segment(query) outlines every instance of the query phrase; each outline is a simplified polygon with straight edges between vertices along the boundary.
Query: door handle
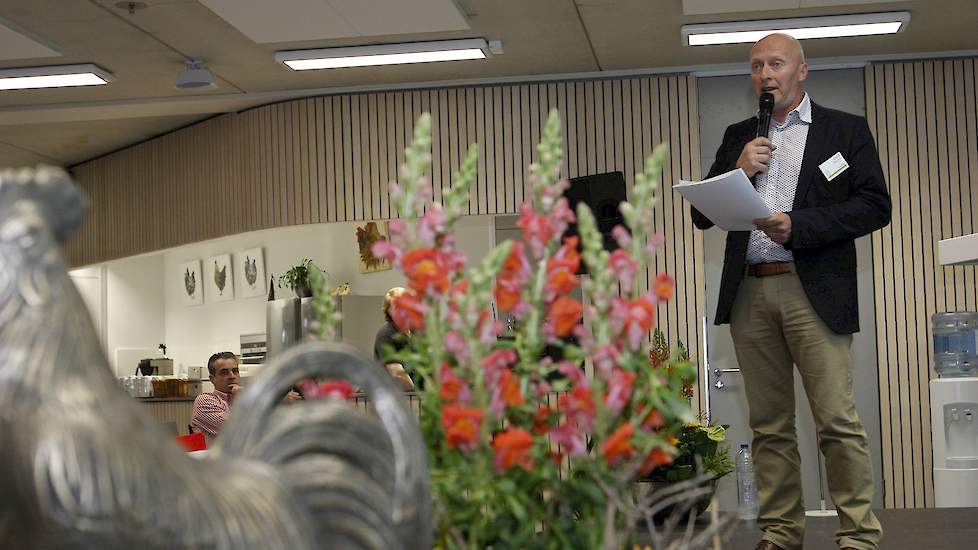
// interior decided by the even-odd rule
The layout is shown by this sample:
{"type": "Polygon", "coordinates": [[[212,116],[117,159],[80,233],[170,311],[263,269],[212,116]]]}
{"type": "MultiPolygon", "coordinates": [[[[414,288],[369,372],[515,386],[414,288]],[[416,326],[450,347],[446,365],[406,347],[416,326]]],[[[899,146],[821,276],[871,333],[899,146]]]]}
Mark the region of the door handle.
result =
{"type": "Polygon", "coordinates": [[[740,368],[726,368],[724,369],[714,369],[714,373],[716,380],[714,387],[718,389],[721,389],[725,387],[725,384],[722,380],[722,375],[725,373],[729,373],[740,372],[740,368]]]}

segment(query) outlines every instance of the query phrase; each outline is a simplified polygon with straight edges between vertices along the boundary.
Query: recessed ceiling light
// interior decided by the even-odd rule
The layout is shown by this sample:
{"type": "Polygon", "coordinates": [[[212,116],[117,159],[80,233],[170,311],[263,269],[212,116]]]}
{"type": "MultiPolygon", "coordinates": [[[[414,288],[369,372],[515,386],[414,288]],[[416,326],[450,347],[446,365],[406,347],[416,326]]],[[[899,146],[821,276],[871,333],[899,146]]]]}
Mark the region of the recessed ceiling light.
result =
{"type": "Polygon", "coordinates": [[[78,65],[71,65],[9,69],[0,70],[0,90],[9,90],[103,85],[113,80],[110,73],[93,64],[80,64],[78,65]]]}
{"type": "Polygon", "coordinates": [[[772,33],[782,33],[790,35],[800,40],[818,38],[828,38],[891,34],[903,31],[910,20],[910,13],[906,11],[895,12],[764,20],[684,25],[680,31],[685,44],[692,46],[743,43],[752,43],[772,33]]]}
{"type": "Polygon", "coordinates": [[[276,60],[295,70],[339,68],[461,60],[486,59],[498,50],[499,44],[491,44],[483,39],[462,39],[428,42],[422,42],[301,50],[279,51],[275,56],[276,60]]]}

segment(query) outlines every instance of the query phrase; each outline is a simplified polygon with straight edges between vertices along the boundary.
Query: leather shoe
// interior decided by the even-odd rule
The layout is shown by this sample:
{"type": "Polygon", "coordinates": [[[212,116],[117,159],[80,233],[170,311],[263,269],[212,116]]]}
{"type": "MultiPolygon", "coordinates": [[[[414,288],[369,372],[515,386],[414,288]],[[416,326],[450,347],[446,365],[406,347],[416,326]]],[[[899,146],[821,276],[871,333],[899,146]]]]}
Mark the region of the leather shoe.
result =
{"type": "Polygon", "coordinates": [[[770,541],[766,540],[761,540],[756,547],[755,550],[784,550],[783,548],[770,541]]]}

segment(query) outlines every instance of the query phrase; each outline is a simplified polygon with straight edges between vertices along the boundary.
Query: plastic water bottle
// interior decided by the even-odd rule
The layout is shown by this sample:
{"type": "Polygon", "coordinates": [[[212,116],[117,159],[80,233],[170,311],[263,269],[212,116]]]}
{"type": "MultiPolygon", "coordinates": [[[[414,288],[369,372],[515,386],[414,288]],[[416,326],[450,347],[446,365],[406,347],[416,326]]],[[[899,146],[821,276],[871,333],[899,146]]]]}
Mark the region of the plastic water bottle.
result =
{"type": "Polygon", "coordinates": [[[748,520],[752,520],[757,518],[758,512],[755,478],[752,457],[748,444],[742,443],[736,459],[736,468],[738,487],[738,494],[739,514],[741,519],[748,520]]]}

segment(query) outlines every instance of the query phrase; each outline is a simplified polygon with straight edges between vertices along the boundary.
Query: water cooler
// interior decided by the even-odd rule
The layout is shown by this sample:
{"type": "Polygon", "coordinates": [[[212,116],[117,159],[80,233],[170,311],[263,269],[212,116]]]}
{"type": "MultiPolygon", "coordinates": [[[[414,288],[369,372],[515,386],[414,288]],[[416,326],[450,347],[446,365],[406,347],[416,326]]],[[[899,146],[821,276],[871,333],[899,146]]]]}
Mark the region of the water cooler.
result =
{"type": "Polygon", "coordinates": [[[937,313],[932,317],[935,369],[941,377],[930,382],[930,393],[934,467],[935,503],[937,507],[978,507],[978,313],[970,312],[937,313]]]}

